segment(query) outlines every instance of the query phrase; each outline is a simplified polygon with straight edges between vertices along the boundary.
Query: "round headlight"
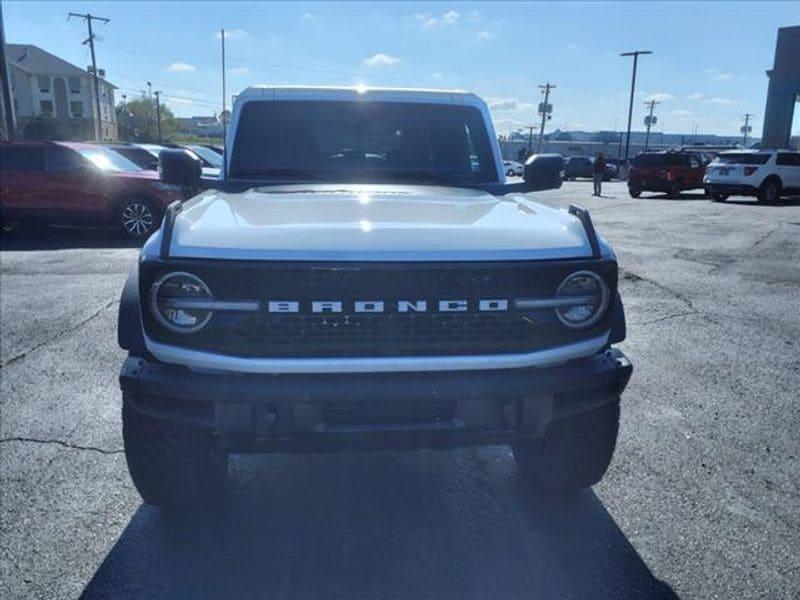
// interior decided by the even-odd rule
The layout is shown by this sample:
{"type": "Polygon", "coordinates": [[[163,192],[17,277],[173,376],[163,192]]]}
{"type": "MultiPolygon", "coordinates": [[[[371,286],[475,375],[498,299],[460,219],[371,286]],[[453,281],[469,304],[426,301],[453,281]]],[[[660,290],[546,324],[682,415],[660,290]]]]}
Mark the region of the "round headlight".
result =
{"type": "Polygon", "coordinates": [[[170,331],[187,334],[194,333],[202,329],[210,320],[212,312],[206,308],[212,297],[209,287],[198,277],[186,272],[173,272],[162,276],[152,285],[150,293],[150,306],[152,313],[158,322],[170,331]]]}
{"type": "Polygon", "coordinates": [[[601,277],[590,271],[580,271],[571,274],[562,282],[557,291],[557,298],[569,301],[572,296],[574,301],[556,309],[557,317],[565,326],[576,329],[582,329],[590,327],[599,321],[604,315],[608,305],[609,292],[607,286],[601,277]]]}

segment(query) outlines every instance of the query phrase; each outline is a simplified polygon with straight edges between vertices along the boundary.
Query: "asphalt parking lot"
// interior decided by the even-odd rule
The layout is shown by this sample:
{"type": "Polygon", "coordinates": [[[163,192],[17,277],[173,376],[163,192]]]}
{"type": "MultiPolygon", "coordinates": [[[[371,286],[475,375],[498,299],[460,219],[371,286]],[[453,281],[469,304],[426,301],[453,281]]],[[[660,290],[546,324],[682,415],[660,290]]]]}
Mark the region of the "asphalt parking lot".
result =
{"type": "Polygon", "coordinates": [[[506,447],[357,455],[233,457],[228,497],[218,514],[170,519],[142,503],[128,476],[122,447],[117,373],[125,354],[116,346],[116,305],[126,274],[135,263],[137,249],[107,232],[52,231],[37,235],[14,232],[5,236],[2,255],[2,421],[0,425],[1,597],[176,598],[257,597],[292,598],[671,598],[796,598],[800,593],[800,410],[800,200],[767,207],[744,198],[717,205],[689,192],[676,201],[654,194],[633,201],[621,183],[606,184],[604,198],[590,198],[591,182],[575,182],[537,197],[564,206],[572,202],[588,207],[601,233],[615,246],[621,267],[621,288],[628,315],[628,339],[622,346],[636,367],[624,401],[617,454],[604,482],[568,501],[538,497],[523,486],[506,447]]]}

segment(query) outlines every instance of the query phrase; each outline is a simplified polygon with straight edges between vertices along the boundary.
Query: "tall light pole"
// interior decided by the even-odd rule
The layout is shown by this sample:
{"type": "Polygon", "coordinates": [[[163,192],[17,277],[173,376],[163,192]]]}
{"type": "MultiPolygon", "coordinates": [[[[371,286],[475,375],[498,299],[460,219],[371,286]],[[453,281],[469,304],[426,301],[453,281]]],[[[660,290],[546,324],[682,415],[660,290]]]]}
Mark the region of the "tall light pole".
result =
{"type": "Polygon", "coordinates": [[[652,126],[657,122],[657,118],[653,114],[654,109],[655,105],[660,104],[660,102],[653,99],[645,102],[645,105],[649,107],[649,114],[645,117],[646,133],[645,145],[644,150],[647,151],[649,143],[650,131],[652,126]]]}
{"type": "Polygon", "coordinates": [[[539,138],[537,148],[537,153],[541,153],[541,150],[546,120],[552,118],[552,105],[548,103],[550,90],[558,87],[547,82],[546,84],[538,86],[544,95],[544,101],[539,104],[538,111],[541,116],[541,124],[539,138]]]}
{"type": "Polygon", "coordinates": [[[161,144],[162,142],[162,129],[161,124],[160,101],[160,91],[156,91],[154,92],[156,104],[156,117],[157,127],[158,143],[161,144]]]}
{"type": "Polygon", "coordinates": [[[620,56],[624,57],[633,56],[633,64],[631,86],[627,127],[625,149],[624,158],[624,162],[627,163],[629,156],[630,137],[632,120],[632,114],[635,90],[638,60],[639,55],[645,55],[652,54],[652,51],[644,50],[638,50],[636,51],[621,53],[620,56]]]}

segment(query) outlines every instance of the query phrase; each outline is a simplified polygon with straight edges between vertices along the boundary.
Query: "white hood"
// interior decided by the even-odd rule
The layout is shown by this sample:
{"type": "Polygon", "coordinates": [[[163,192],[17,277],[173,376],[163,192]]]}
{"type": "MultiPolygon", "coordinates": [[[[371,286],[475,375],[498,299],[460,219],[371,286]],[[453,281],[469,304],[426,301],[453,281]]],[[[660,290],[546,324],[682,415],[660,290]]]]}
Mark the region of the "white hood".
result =
{"type": "MultiPolygon", "coordinates": [[[[429,186],[325,184],[255,188],[241,193],[228,193],[210,190],[187,202],[175,220],[169,256],[193,258],[297,260],[468,260],[578,258],[591,256],[591,250],[580,221],[566,212],[531,202],[519,194],[496,197],[478,190],[429,186]]],[[[158,235],[150,243],[159,243],[158,235]]]]}

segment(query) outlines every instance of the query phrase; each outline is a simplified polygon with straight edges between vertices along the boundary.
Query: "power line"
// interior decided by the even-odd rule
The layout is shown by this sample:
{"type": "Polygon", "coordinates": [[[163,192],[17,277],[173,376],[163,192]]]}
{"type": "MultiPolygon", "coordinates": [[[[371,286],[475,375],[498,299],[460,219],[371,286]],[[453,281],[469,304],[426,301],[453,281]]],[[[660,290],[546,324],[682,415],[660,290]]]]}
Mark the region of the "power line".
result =
{"type": "Polygon", "coordinates": [[[96,140],[100,141],[102,137],[102,117],[100,103],[99,82],[94,43],[95,37],[93,30],[92,23],[94,20],[107,24],[111,19],[94,16],[88,13],[82,14],[69,12],[68,19],[72,17],[81,18],[85,20],[87,24],[89,37],[81,44],[86,45],[88,42],[91,53],[92,67],[97,118],[95,122],[95,134],[96,140]]]}

